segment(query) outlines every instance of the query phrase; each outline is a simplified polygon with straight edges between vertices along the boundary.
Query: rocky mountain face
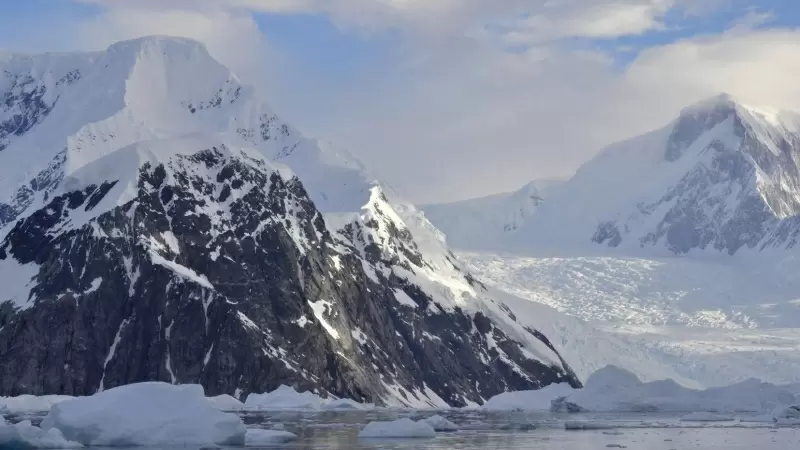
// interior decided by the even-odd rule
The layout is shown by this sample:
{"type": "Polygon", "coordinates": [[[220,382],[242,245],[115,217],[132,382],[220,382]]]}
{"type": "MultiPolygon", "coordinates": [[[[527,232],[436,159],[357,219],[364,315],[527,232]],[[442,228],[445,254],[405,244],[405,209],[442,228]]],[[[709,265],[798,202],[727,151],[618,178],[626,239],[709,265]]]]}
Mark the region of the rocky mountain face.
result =
{"type": "Polygon", "coordinates": [[[683,174],[665,188],[662,195],[636,204],[636,211],[627,216],[601,222],[592,240],[597,243],[612,246],[621,246],[624,240],[634,240],[641,246],[665,246],[671,253],[682,254],[695,250],[711,249],[731,254],[743,249],[789,248],[795,246],[800,226],[797,216],[800,212],[800,125],[791,114],[768,114],[740,105],[728,96],[721,96],[686,109],[671,127],[664,151],[662,166],[677,165],[683,174]],[[650,228],[636,233],[634,223],[651,221],[650,228]]]}
{"type": "Polygon", "coordinates": [[[287,384],[328,395],[393,405],[464,405],[478,402],[505,390],[534,389],[556,382],[581,383],[545,335],[518,322],[512,311],[489,295],[479,282],[461,269],[439,233],[415,207],[398,201],[345,152],[304,137],[273,114],[253,90],[243,85],[195,42],[165,38],[150,38],[117,44],[104,53],[72,56],[81,73],[56,94],[48,93],[60,71],[37,71],[23,59],[11,59],[17,75],[29,72],[42,93],[44,108],[8,100],[5,117],[26,115],[28,125],[7,135],[0,164],[0,395],[55,394],[86,395],[121,384],[149,380],[203,384],[209,396],[225,393],[241,397],[287,384]]]}
{"type": "MultiPolygon", "coordinates": [[[[611,248],[613,253],[646,254],[683,254],[708,251],[733,255],[739,252],[795,247],[800,229],[800,122],[797,114],[786,112],[766,112],[742,105],[729,96],[721,95],[686,108],[675,121],[664,128],[608,147],[581,168],[572,179],[548,192],[547,199],[512,233],[497,239],[487,238],[492,250],[550,254],[571,254],[604,253],[603,248],[611,248]]],[[[454,215],[441,216],[439,207],[428,214],[432,221],[447,230],[454,215]]],[[[499,234],[483,226],[472,236],[499,234]]],[[[484,215],[494,215],[488,208],[484,215]]]]}

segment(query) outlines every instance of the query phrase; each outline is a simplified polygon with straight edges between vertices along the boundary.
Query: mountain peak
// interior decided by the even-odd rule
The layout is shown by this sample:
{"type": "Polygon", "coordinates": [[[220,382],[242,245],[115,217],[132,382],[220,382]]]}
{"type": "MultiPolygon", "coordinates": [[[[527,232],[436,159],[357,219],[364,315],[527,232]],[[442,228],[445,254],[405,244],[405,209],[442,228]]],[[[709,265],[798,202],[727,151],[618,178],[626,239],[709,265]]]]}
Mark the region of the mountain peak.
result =
{"type": "Polygon", "coordinates": [[[196,52],[208,54],[207,46],[199,41],[189,38],[177,37],[162,35],[152,35],[133,39],[121,41],[111,44],[107,50],[110,53],[128,51],[139,51],[147,49],[158,49],[188,52],[196,52]]]}
{"type": "Polygon", "coordinates": [[[702,99],[685,108],[681,111],[681,115],[702,112],[707,112],[722,109],[732,109],[741,103],[732,95],[724,92],[713,96],[702,99]]]}

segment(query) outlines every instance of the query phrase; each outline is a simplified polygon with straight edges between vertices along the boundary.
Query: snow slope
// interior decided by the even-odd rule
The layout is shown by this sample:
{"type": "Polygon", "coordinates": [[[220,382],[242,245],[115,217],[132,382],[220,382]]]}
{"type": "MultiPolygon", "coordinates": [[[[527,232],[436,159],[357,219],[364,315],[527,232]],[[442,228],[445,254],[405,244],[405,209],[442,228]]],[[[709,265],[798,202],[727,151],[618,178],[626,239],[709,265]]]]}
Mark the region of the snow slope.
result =
{"type": "Polygon", "coordinates": [[[491,249],[500,244],[502,240],[522,227],[548,198],[552,190],[556,189],[564,181],[542,180],[529,183],[517,191],[451,203],[425,205],[421,207],[428,219],[447,236],[448,243],[455,248],[484,249],[491,249]]]}
{"type": "MultiPolygon", "coordinates": [[[[201,132],[222,135],[230,146],[257,150],[267,158],[292,166],[309,186],[324,186],[325,191],[310,189],[309,194],[322,211],[355,211],[367,201],[372,180],[362,165],[344,151],[326,143],[304,137],[295,129],[278,118],[255,90],[240,83],[237,77],[210,56],[204,46],[191,40],[162,37],[150,37],[114,44],[105,52],[64,56],[40,70],[39,58],[15,56],[5,63],[0,62],[0,70],[17,78],[33,74],[27,90],[36,89],[46,106],[25,110],[30,126],[23,129],[13,128],[0,155],[0,226],[15,220],[31,206],[41,205],[56,185],[92,162],[132,144],[149,140],[173,138],[201,132]],[[50,81],[66,70],[61,66],[74,67],[67,89],[50,81]]],[[[32,101],[25,98],[8,98],[16,110],[4,113],[13,119],[32,101]]]]}

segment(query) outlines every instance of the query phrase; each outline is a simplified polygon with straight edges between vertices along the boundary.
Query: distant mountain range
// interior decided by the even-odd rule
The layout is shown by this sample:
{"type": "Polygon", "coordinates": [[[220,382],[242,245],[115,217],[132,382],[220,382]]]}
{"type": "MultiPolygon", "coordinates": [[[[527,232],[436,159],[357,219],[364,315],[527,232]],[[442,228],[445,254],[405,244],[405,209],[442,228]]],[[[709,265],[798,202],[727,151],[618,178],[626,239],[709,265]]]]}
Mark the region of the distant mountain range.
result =
{"type": "Polygon", "coordinates": [[[578,170],[572,179],[531,196],[531,186],[510,194],[443,205],[429,205],[424,208],[427,217],[448,236],[448,241],[457,248],[532,253],[597,253],[602,248],[614,248],[614,253],[667,255],[706,252],[730,254],[795,247],[800,226],[800,115],[790,112],[767,111],[743,105],[727,95],[721,95],[685,108],[676,120],[663,128],[608,147],[578,170]]]}

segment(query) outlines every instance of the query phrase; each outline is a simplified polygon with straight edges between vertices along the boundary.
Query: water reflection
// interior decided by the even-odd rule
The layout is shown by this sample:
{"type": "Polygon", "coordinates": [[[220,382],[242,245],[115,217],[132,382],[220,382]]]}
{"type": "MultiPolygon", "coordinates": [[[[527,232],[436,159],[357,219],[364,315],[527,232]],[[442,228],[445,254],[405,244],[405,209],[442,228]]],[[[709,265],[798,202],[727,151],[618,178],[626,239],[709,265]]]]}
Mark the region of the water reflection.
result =
{"type": "MultiPolygon", "coordinates": [[[[594,450],[608,448],[623,448],[653,450],[666,450],[690,448],[708,450],[783,450],[800,447],[800,428],[775,428],[762,424],[747,424],[736,422],[724,424],[704,424],[681,422],[679,417],[653,414],[623,415],[556,415],[548,413],[525,413],[521,412],[489,413],[478,411],[421,411],[381,410],[380,411],[310,412],[283,412],[240,413],[248,427],[287,430],[299,436],[297,442],[257,448],[271,449],[322,450],[441,450],[448,449],[471,450],[594,450]],[[443,415],[459,426],[460,431],[449,433],[437,433],[436,439],[413,439],[367,440],[358,438],[358,433],[366,422],[377,420],[386,421],[407,417],[416,421],[436,414],[443,415]],[[617,428],[583,431],[566,431],[563,426],[566,420],[606,425],[617,428]]],[[[21,420],[41,421],[42,414],[10,417],[13,422],[21,420]]],[[[178,450],[171,448],[150,448],[138,450],[178,450]]],[[[201,450],[194,448],[180,447],[184,450],[201,450]]]]}

